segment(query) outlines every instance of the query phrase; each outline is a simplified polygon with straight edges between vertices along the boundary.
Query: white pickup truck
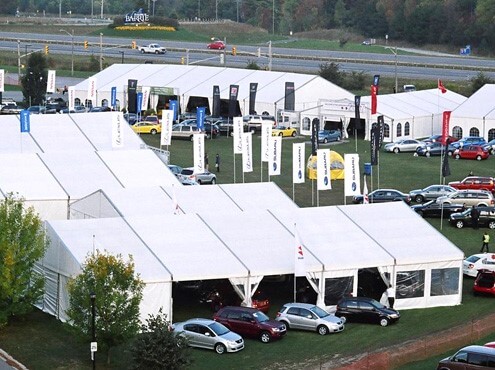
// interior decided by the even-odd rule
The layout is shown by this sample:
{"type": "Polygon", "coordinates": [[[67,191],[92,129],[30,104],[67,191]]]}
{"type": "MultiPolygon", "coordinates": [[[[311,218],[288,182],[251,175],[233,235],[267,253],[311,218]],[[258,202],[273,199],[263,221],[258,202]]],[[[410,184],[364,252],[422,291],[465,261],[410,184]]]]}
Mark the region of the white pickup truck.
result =
{"type": "Polygon", "coordinates": [[[141,46],[140,45],[139,50],[142,54],[146,53],[157,54],[165,54],[167,50],[163,47],[155,43],[145,46],[141,46]]]}

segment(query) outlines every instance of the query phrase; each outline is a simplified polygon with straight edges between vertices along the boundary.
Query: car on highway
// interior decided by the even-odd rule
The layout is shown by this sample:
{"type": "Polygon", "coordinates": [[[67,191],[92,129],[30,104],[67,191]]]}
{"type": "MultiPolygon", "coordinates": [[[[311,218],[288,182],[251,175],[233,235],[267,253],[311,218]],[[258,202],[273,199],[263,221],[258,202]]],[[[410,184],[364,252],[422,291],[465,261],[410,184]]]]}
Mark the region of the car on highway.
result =
{"type": "Polygon", "coordinates": [[[156,43],[153,43],[145,46],[141,46],[137,49],[143,54],[147,53],[152,54],[164,54],[168,51],[167,50],[165,47],[161,47],[160,45],[156,43]]]}
{"type": "Polygon", "coordinates": [[[409,197],[417,203],[421,203],[430,200],[436,200],[438,197],[447,195],[455,192],[457,190],[451,186],[447,185],[431,185],[421,189],[417,189],[409,191],[409,197]]]}
{"type": "Polygon", "coordinates": [[[384,149],[387,152],[399,153],[402,152],[416,152],[416,151],[419,147],[427,145],[425,143],[414,139],[402,139],[404,140],[399,140],[395,142],[385,144],[384,149]]]}
{"type": "Polygon", "coordinates": [[[288,329],[296,329],[314,331],[321,335],[325,335],[329,333],[336,333],[344,330],[345,319],[339,318],[323,309],[313,304],[303,303],[285,303],[278,312],[275,320],[279,321],[285,324],[288,329]]]}
{"type": "Polygon", "coordinates": [[[325,144],[329,142],[336,141],[340,141],[342,138],[342,134],[340,130],[336,129],[332,130],[322,130],[318,131],[318,143],[323,143],[325,144]]]}
{"type": "Polygon", "coordinates": [[[217,180],[216,175],[206,170],[202,173],[195,173],[193,167],[189,167],[187,168],[183,168],[181,172],[181,176],[183,176],[197,182],[197,183],[201,185],[206,184],[216,184],[217,180]]]}
{"type": "MultiPolygon", "coordinates": [[[[411,201],[411,197],[407,194],[406,194],[394,189],[377,189],[368,194],[369,203],[379,203],[397,201],[403,201],[409,205],[411,201]]],[[[363,204],[363,195],[357,195],[353,197],[352,203],[356,204],[363,204]]]]}
{"type": "MultiPolygon", "coordinates": [[[[495,229],[495,207],[491,207],[479,206],[477,208],[479,213],[478,222],[478,226],[483,226],[487,227],[491,229],[495,229]]],[[[449,223],[456,227],[460,229],[466,226],[472,226],[471,208],[469,208],[459,213],[452,213],[449,218],[449,223]]]]}
{"type": "Polygon", "coordinates": [[[133,125],[131,127],[134,132],[140,134],[149,134],[154,135],[158,133],[161,133],[161,125],[152,123],[151,122],[141,121],[142,122],[137,122],[133,125]]]}
{"type": "Polygon", "coordinates": [[[495,200],[493,194],[489,192],[481,190],[460,190],[445,196],[437,197],[436,203],[447,203],[454,204],[452,203],[462,204],[466,207],[472,207],[473,205],[486,207],[495,205],[495,200]]]}
{"type": "Polygon", "coordinates": [[[438,217],[449,218],[451,214],[461,212],[465,210],[464,206],[461,204],[440,204],[433,200],[428,201],[428,202],[411,206],[410,208],[423,217],[438,217]]]}
{"type": "Polygon", "coordinates": [[[240,335],[230,330],[222,324],[210,319],[200,318],[196,318],[181,322],[174,323],[171,327],[171,329],[175,335],[183,335],[187,340],[188,346],[213,350],[218,354],[222,354],[228,352],[237,352],[244,349],[244,340],[240,335]]]}
{"type": "Polygon", "coordinates": [[[493,177],[469,176],[460,181],[453,181],[448,183],[449,186],[458,190],[470,189],[490,191],[491,193],[495,192],[495,181],[493,177]]]}
{"type": "Polygon", "coordinates": [[[224,50],[226,46],[224,42],[218,39],[214,40],[212,40],[212,42],[207,44],[207,49],[224,50]]]}
{"type": "MultiPolygon", "coordinates": [[[[495,272],[487,270],[480,270],[477,275],[473,287],[473,295],[479,295],[481,294],[486,295],[490,295],[495,296],[495,272]]],[[[494,368],[495,366],[495,360],[494,362],[494,368]]]]}
{"type": "Polygon", "coordinates": [[[295,137],[297,134],[297,130],[294,128],[282,126],[276,126],[276,127],[272,129],[272,136],[291,137],[295,137]]]}
{"type": "Polygon", "coordinates": [[[489,158],[489,150],[485,146],[479,145],[467,145],[462,147],[455,150],[452,155],[456,159],[470,159],[479,161],[485,159],[489,158]]]}
{"type": "Polygon", "coordinates": [[[463,274],[472,277],[477,277],[478,271],[483,270],[491,271],[495,272],[495,254],[491,253],[479,253],[470,256],[463,260],[463,274]]]}
{"type": "Polygon", "coordinates": [[[349,322],[377,323],[382,326],[386,326],[399,320],[400,319],[400,315],[399,311],[393,309],[385,306],[379,302],[371,298],[365,297],[343,297],[338,301],[335,314],[338,317],[346,319],[346,323],[349,322]]]}

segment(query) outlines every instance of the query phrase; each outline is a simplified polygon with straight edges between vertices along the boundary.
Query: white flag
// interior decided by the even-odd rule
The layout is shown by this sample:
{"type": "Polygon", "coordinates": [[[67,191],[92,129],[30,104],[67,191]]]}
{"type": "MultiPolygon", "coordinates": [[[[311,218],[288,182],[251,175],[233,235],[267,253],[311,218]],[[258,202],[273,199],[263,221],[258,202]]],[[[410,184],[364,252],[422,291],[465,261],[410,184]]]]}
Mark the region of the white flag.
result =
{"type": "Polygon", "coordinates": [[[317,190],[328,190],[332,189],[331,184],[331,175],[330,168],[331,170],[330,161],[330,149],[317,149],[317,190]]]}
{"type": "Polygon", "coordinates": [[[141,92],[142,90],[142,102],[141,109],[143,112],[147,110],[148,106],[148,103],[150,95],[150,91],[151,87],[147,86],[148,87],[142,87],[141,92]]]}
{"type": "Polygon", "coordinates": [[[241,117],[234,117],[233,120],[233,140],[234,154],[242,154],[242,134],[244,130],[243,129],[243,118],[241,117]]]}
{"type": "Polygon", "coordinates": [[[123,136],[123,127],[122,127],[124,120],[123,116],[121,112],[112,112],[112,147],[115,148],[119,148],[123,147],[124,143],[123,136]]]}
{"type": "Polygon", "coordinates": [[[270,161],[268,162],[269,168],[269,176],[281,175],[281,161],[282,141],[282,137],[277,136],[275,137],[270,137],[268,141],[270,145],[270,161]]]}
{"type": "Polygon", "coordinates": [[[5,90],[5,73],[4,69],[0,69],[0,92],[4,92],[5,90]]]}
{"type": "Polygon", "coordinates": [[[75,109],[75,88],[74,86],[70,86],[68,89],[68,99],[69,113],[73,110],[75,109]]]}
{"type": "Polygon", "coordinates": [[[293,143],[293,183],[304,183],[305,181],[304,171],[305,165],[305,143],[293,143]]]}
{"type": "Polygon", "coordinates": [[[306,276],[306,268],[305,263],[304,248],[302,243],[298,232],[296,226],[295,229],[295,266],[294,273],[295,277],[306,276]]]}
{"type": "Polygon", "coordinates": [[[198,133],[193,135],[193,142],[194,150],[193,148],[194,160],[194,173],[204,173],[205,171],[204,155],[205,155],[204,145],[205,139],[205,135],[201,133],[198,133]]]}
{"type": "Polygon", "coordinates": [[[162,110],[162,119],[161,124],[162,128],[160,141],[160,145],[171,145],[172,123],[173,125],[173,115],[174,111],[172,110],[162,110]]]}
{"type": "Polygon", "coordinates": [[[270,140],[272,136],[272,124],[269,122],[262,122],[261,131],[261,156],[262,162],[270,162],[271,155],[270,150],[270,140]]]}
{"type": "Polygon", "coordinates": [[[252,135],[251,131],[246,133],[242,132],[241,137],[242,135],[242,158],[243,172],[252,172],[253,170],[252,155],[252,135]]]}
{"type": "Polygon", "coordinates": [[[364,176],[363,196],[363,204],[369,204],[368,191],[366,179],[366,176],[364,176]]]}
{"type": "Polygon", "coordinates": [[[94,104],[95,103],[96,95],[96,79],[95,77],[92,77],[88,78],[88,83],[87,100],[91,100],[94,104]]]}
{"type": "Polygon", "coordinates": [[[359,195],[361,187],[360,184],[359,158],[359,154],[344,154],[344,167],[345,175],[344,186],[344,190],[345,196],[350,196],[359,195]]]}
{"type": "Polygon", "coordinates": [[[56,71],[54,70],[48,70],[47,81],[47,87],[46,92],[49,93],[55,93],[56,91],[56,81],[55,83],[56,77],[56,71]]]}

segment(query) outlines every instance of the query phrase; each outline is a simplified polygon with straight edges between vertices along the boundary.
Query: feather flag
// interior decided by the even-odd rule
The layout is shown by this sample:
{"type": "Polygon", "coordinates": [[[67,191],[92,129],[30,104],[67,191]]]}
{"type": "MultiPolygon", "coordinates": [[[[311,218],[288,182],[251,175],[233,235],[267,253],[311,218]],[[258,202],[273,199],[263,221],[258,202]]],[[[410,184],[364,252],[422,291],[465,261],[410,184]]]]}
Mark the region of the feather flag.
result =
{"type": "Polygon", "coordinates": [[[441,80],[438,80],[438,88],[441,92],[443,94],[447,92],[447,90],[444,86],[441,80]]]}
{"type": "Polygon", "coordinates": [[[369,204],[368,189],[367,187],[366,176],[364,176],[363,197],[363,204],[369,204]]]}
{"type": "Polygon", "coordinates": [[[304,276],[306,276],[306,269],[304,255],[304,249],[298,232],[296,226],[295,227],[295,233],[294,231],[295,239],[295,266],[294,273],[295,277],[304,276]]]}

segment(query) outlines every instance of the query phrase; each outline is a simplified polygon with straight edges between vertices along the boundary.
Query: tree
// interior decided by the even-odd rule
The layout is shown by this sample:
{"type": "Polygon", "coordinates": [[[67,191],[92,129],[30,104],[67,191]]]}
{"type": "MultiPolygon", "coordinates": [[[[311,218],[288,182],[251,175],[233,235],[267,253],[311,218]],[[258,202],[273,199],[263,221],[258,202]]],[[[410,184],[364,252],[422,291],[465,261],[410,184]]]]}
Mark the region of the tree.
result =
{"type": "Polygon", "coordinates": [[[470,79],[471,85],[471,93],[473,94],[482,87],[486,84],[493,84],[494,80],[487,76],[482,72],[479,72],[476,77],[474,77],[470,79]]]}
{"type": "Polygon", "coordinates": [[[46,95],[47,79],[47,63],[46,59],[42,54],[37,52],[30,55],[28,59],[26,73],[22,76],[21,81],[25,105],[39,105],[43,104],[46,95]]]}
{"type": "Polygon", "coordinates": [[[135,339],[131,348],[135,369],[141,369],[156,370],[163,369],[176,370],[186,368],[191,362],[186,338],[180,335],[176,335],[171,331],[169,331],[169,323],[166,319],[166,315],[160,310],[156,316],[151,315],[141,327],[141,333],[135,339]]]}
{"type": "Polygon", "coordinates": [[[329,63],[325,63],[320,65],[320,68],[319,75],[323,78],[337,85],[341,86],[342,82],[344,78],[343,74],[339,71],[339,66],[337,63],[331,62],[329,63]]]}
{"type": "Polygon", "coordinates": [[[80,275],[70,280],[68,286],[70,305],[67,313],[73,326],[86,337],[91,338],[92,330],[92,315],[90,297],[91,293],[95,293],[96,323],[95,328],[96,338],[100,348],[107,351],[107,362],[110,362],[109,350],[112,347],[126,342],[135,336],[139,329],[139,305],[141,301],[144,284],[140,278],[135,275],[133,258],[129,255],[129,261],[125,262],[120,255],[114,256],[106,252],[97,252],[87,256],[80,275]]]}
{"type": "Polygon", "coordinates": [[[9,194],[0,204],[0,326],[5,325],[12,316],[24,314],[32,310],[33,304],[42,297],[44,286],[44,278],[34,271],[34,264],[43,257],[48,246],[43,229],[41,220],[32,207],[25,209],[23,199],[16,199],[13,194],[9,194]]]}

